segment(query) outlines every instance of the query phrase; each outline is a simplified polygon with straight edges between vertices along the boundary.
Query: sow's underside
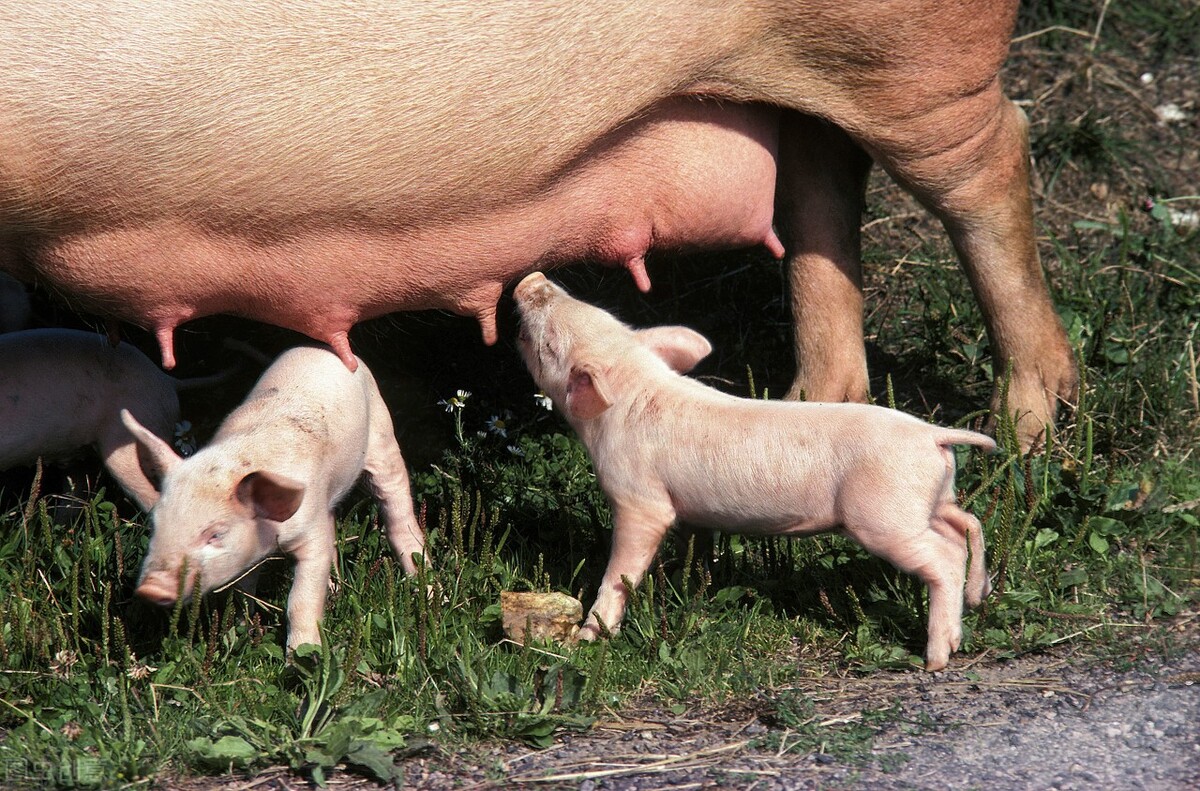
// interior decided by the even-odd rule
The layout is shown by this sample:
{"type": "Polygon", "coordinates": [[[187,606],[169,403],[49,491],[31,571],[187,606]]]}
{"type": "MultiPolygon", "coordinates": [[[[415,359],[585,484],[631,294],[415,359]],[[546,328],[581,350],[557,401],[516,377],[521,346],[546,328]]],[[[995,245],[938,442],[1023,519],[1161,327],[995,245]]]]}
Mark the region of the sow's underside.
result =
{"type": "Polygon", "coordinates": [[[861,207],[861,171],[869,153],[945,220],[980,295],[1000,357],[1015,363],[1013,398],[1044,417],[1074,370],[1044,286],[1033,243],[1022,123],[1000,92],[996,75],[1006,51],[1016,3],[820,1],[743,4],[683,0],[619,3],[278,2],[101,0],[34,0],[0,6],[0,269],[43,282],[81,306],[155,329],[170,367],[173,328],[194,317],[228,312],[299,330],[330,344],[352,365],[346,333],[355,322],[396,310],[438,307],[479,318],[486,341],[495,340],[495,307],[504,284],[530,271],[582,260],[626,267],[646,289],[645,252],[764,245],[783,256],[772,222],[784,232],[807,285],[793,295],[806,317],[796,330],[802,380],[811,396],[862,398],[866,378],[859,337],[835,315],[859,312],[856,236],[842,228],[861,207]],[[1020,298],[1020,311],[1000,306],[993,291],[1020,298]],[[810,341],[833,326],[836,343],[810,341]]]}

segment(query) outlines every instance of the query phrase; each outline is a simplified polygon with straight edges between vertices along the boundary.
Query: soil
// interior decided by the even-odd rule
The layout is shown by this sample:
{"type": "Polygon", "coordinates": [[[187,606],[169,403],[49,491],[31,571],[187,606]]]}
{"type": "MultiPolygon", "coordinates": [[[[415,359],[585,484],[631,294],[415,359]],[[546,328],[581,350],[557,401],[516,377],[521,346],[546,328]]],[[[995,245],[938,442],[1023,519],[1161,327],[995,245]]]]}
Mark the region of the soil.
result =
{"type": "MultiPolygon", "coordinates": [[[[796,688],[817,702],[811,722],[829,729],[832,744],[837,729],[864,719],[864,712],[887,710],[881,721],[868,725],[874,743],[862,753],[837,756],[819,750],[787,753],[787,734],[768,714],[720,723],[679,718],[621,732],[602,728],[588,746],[592,758],[584,758],[572,744],[541,754],[509,759],[506,766],[515,769],[506,782],[575,774],[579,789],[748,788],[760,789],[829,788],[884,789],[936,788],[1179,789],[1200,788],[1200,644],[1193,620],[1190,645],[1164,657],[1144,657],[1119,670],[1131,657],[1097,663],[1065,651],[1004,662],[981,660],[969,668],[927,675],[919,672],[812,680],[796,688]]],[[[415,770],[410,777],[414,787],[437,787],[429,781],[415,770]]]]}

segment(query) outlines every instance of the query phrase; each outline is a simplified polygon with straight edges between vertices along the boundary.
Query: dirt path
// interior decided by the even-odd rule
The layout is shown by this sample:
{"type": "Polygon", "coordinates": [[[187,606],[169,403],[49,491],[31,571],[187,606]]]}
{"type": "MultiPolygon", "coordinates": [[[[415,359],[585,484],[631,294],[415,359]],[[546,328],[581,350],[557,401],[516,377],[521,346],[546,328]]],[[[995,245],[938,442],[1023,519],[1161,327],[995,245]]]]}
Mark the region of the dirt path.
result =
{"type": "Polygon", "coordinates": [[[1000,662],[983,656],[974,665],[931,676],[916,672],[814,680],[790,687],[785,695],[813,706],[804,720],[763,712],[765,701],[750,701],[712,716],[646,711],[605,722],[586,734],[564,737],[559,745],[543,752],[511,746],[417,759],[406,764],[407,788],[577,788],[581,791],[716,788],[771,790],[803,788],[908,789],[941,788],[1200,789],[1200,614],[1192,614],[1167,629],[1129,641],[1128,648],[1104,660],[1077,648],[1000,662]]]}

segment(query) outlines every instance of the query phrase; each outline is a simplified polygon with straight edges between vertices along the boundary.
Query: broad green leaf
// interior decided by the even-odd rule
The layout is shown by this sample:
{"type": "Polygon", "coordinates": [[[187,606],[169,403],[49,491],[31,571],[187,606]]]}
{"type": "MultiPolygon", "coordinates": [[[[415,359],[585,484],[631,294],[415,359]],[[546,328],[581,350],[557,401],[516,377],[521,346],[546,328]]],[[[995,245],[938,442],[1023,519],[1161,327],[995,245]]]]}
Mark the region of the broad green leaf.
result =
{"type": "Polygon", "coordinates": [[[356,741],[345,756],[346,762],[365,768],[377,779],[384,782],[391,782],[400,778],[403,773],[390,755],[390,750],[373,743],[364,741],[356,741]]]}
{"type": "Polygon", "coordinates": [[[241,736],[226,735],[213,742],[205,737],[200,737],[187,742],[187,747],[207,761],[219,764],[226,765],[231,763],[240,766],[246,766],[261,754],[259,750],[241,736]]]}

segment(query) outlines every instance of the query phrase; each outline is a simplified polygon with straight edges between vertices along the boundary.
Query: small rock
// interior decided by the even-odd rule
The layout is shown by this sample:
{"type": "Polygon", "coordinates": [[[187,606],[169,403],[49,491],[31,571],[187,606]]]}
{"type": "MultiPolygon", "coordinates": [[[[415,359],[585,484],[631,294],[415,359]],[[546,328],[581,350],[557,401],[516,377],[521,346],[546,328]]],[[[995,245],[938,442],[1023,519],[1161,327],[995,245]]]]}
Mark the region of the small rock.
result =
{"type": "Polygon", "coordinates": [[[1173,102],[1160,105],[1154,109],[1159,121],[1159,125],[1164,125],[1186,121],[1189,115],[1177,104],[1173,102]]]}
{"type": "Polygon", "coordinates": [[[578,632],[583,609],[581,601],[563,593],[547,593],[502,591],[500,595],[503,631],[508,638],[524,644],[527,640],[544,640],[549,639],[562,642],[572,639],[578,632]]]}
{"type": "Polygon", "coordinates": [[[1169,220],[1174,227],[1186,230],[1192,230],[1200,228],[1200,212],[1194,211],[1183,211],[1169,208],[1167,212],[1169,220]]]}

